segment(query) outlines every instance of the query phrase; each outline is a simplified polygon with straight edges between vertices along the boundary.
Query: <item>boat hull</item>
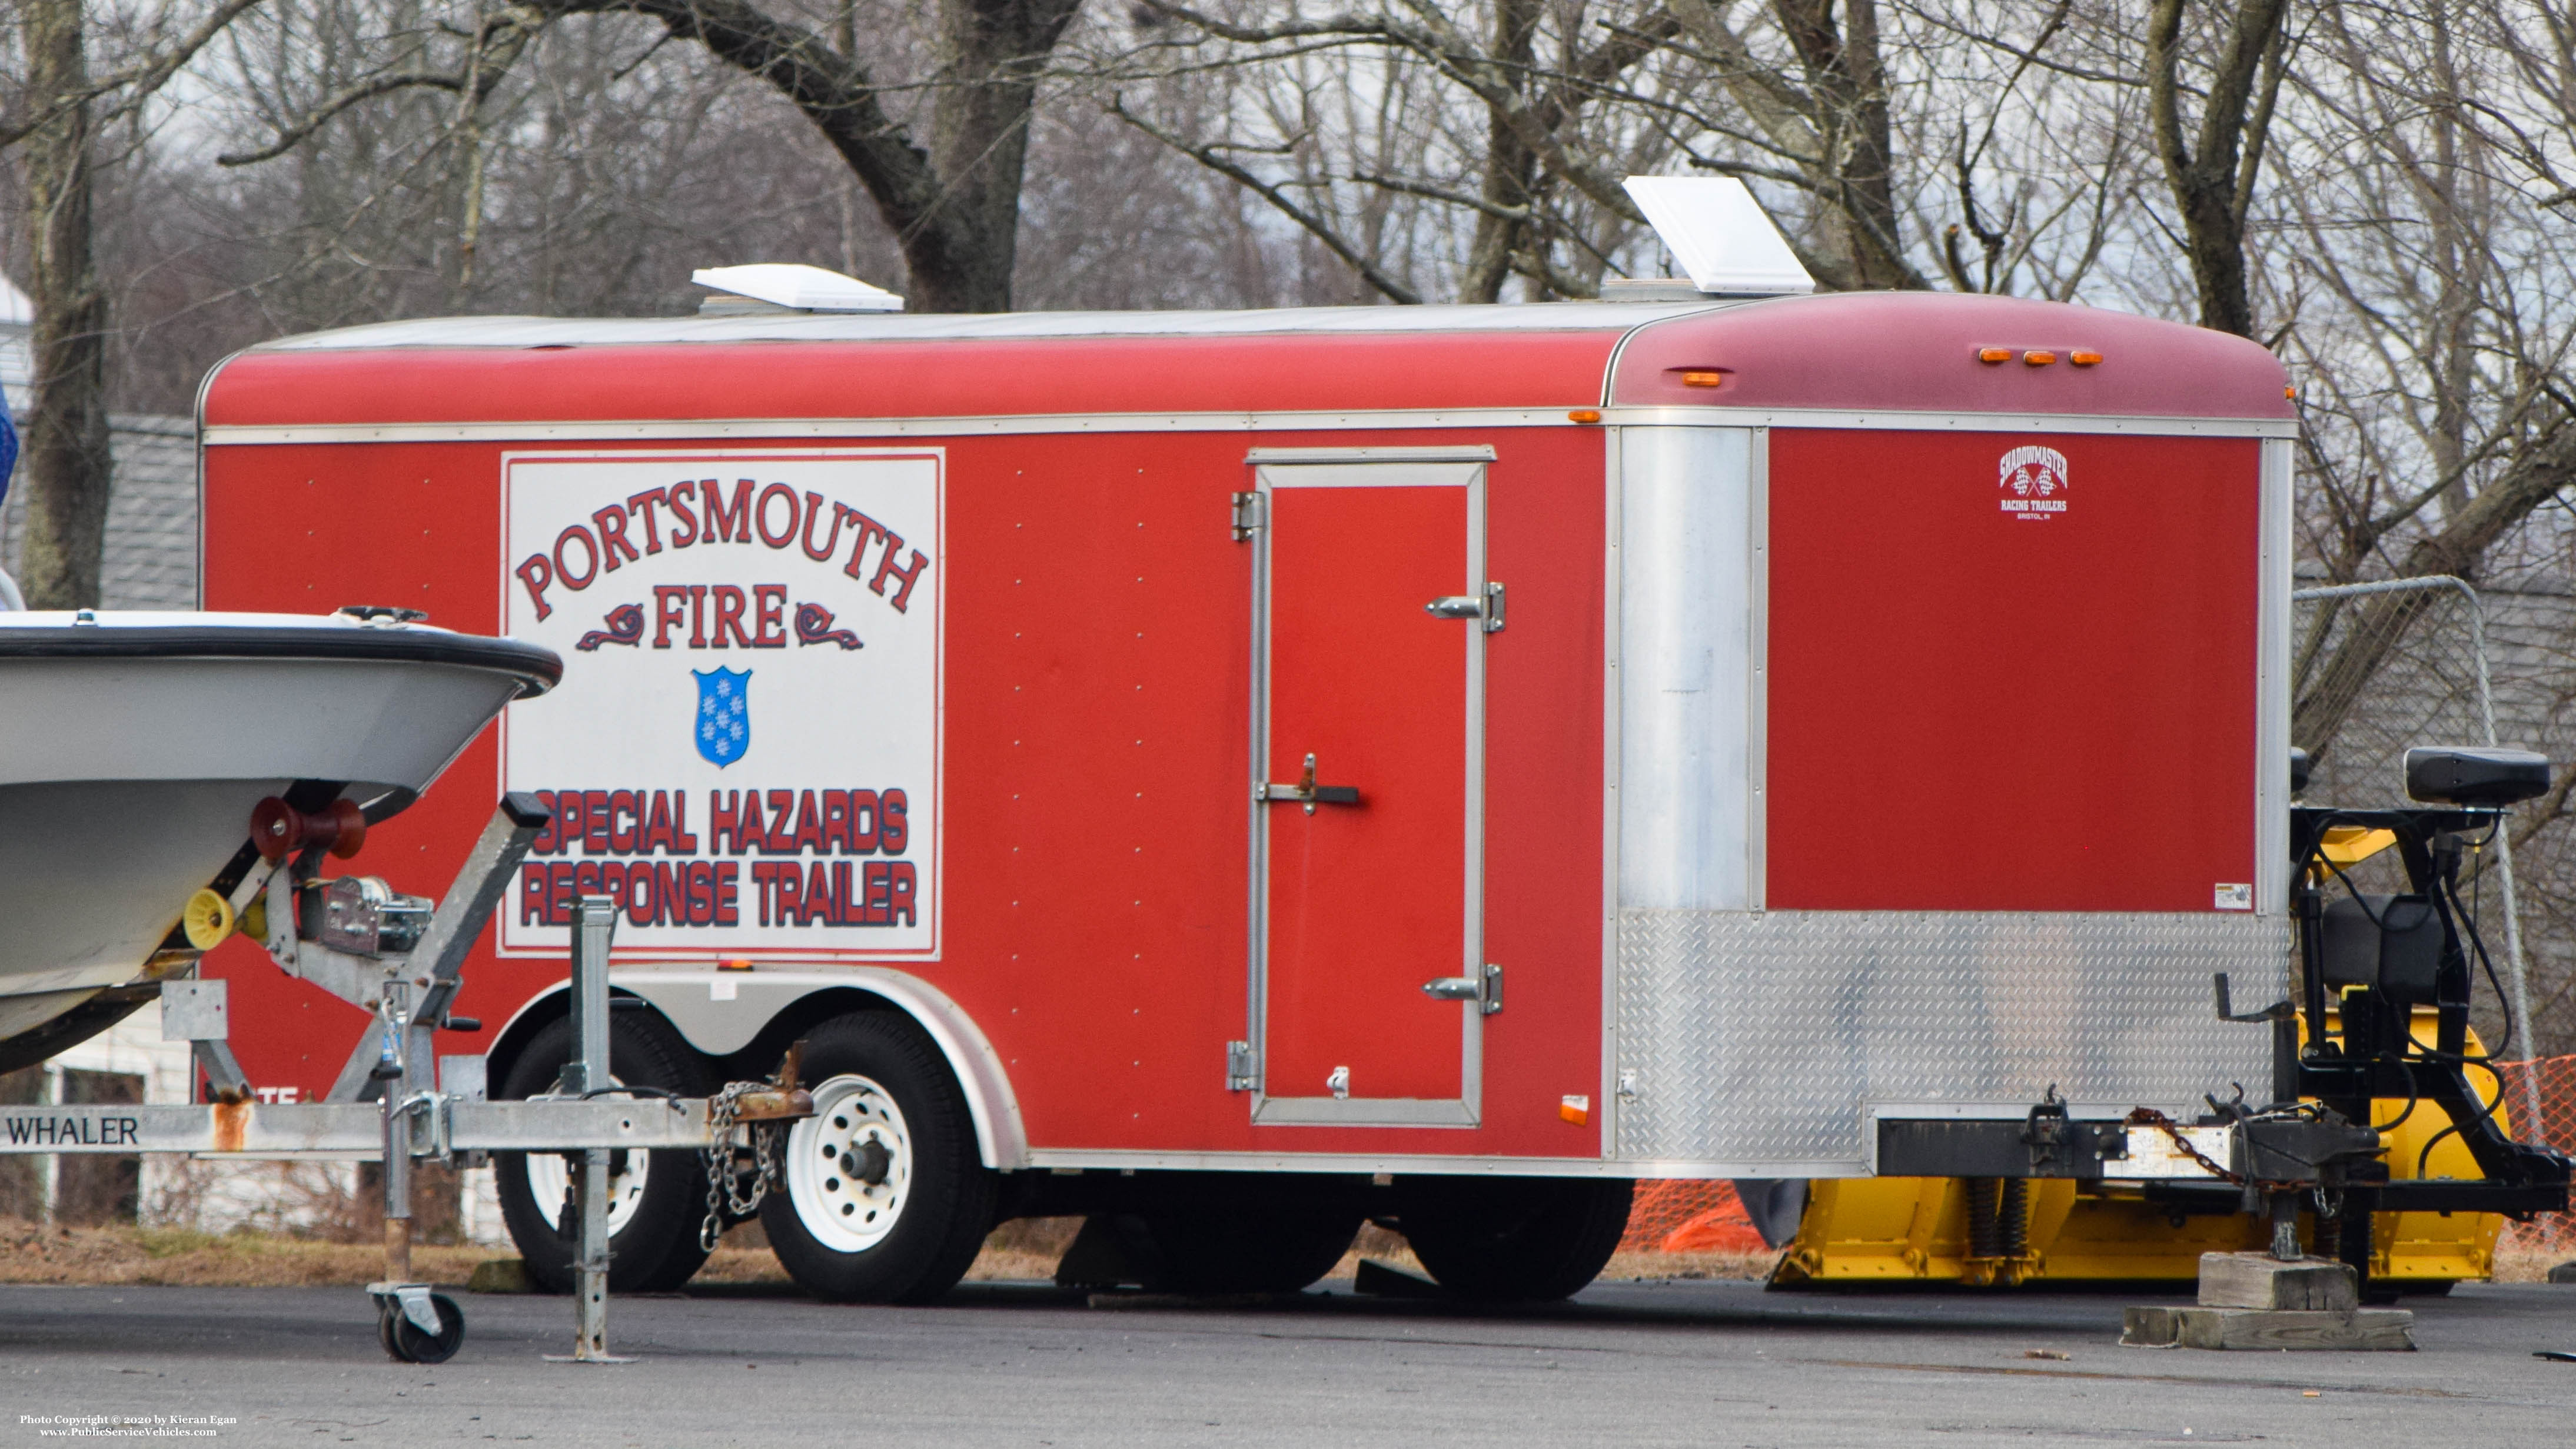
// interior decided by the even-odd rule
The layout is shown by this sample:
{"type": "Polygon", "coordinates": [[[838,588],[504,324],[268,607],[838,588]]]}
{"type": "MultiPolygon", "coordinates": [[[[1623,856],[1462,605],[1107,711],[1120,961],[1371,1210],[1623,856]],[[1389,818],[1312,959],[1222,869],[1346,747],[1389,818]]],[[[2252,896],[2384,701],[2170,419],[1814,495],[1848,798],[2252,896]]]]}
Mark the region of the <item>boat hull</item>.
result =
{"type": "Polygon", "coordinates": [[[99,616],[98,623],[72,624],[66,616],[0,615],[0,920],[0,1056],[104,991],[184,970],[195,955],[172,947],[182,907],[247,848],[249,815],[260,800],[303,785],[302,798],[349,797],[378,820],[410,804],[511,700],[549,687],[561,666],[530,646],[427,630],[275,616],[99,616]]]}

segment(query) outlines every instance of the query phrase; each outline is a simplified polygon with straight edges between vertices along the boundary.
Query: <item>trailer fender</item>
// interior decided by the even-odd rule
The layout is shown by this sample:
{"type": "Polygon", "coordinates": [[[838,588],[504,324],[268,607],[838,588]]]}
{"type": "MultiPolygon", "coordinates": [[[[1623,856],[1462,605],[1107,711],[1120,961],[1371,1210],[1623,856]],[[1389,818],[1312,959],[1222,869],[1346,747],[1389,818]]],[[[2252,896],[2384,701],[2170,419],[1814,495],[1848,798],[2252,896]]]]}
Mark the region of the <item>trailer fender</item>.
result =
{"type": "MultiPolygon", "coordinates": [[[[852,993],[874,997],[907,1014],[930,1036],[948,1062],[967,1099],[981,1159],[986,1166],[1007,1171],[1028,1166],[1028,1149],[1022,1113],[1000,1057],[966,1012],[937,988],[911,974],[886,968],[847,967],[825,972],[738,972],[686,968],[611,968],[611,986],[651,1003],[695,1050],[716,1058],[744,1050],[772,1024],[810,998],[827,993],[852,993]]],[[[559,982],[523,1005],[496,1039],[496,1056],[556,1009],[568,986],[559,982]]]]}

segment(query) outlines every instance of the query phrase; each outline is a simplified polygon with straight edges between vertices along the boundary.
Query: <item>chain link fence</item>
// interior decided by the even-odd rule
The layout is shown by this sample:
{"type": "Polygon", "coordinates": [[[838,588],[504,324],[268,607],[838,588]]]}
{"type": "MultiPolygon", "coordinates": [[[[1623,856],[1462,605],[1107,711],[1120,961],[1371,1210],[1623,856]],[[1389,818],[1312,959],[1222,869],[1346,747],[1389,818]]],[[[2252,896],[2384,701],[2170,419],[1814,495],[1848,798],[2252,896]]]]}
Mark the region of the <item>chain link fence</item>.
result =
{"type": "MultiPolygon", "coordinates": [[[[2432,745],[2494,745],[2498,743],[2484,604],[2472,587],[2457,578],[2442,576],[2303,589],[2293,594],[2291,743],[2309,753],[2311,769],[2302,804],[2381,809],[2406,804],[2403,761],[2408,749],[2432,745]]],[[[2530,1055],[2532,1012],[2509,830],[2499,830],[2463,873],[2472,920],[2511,1013],[2482,1009],[2476,1022],[2490,1050],[2514,1057],[2530,1055]]],[[[2355,884],[2376,890],[2403,890],[2403,878],[2393,857],[2381,857],[2355,871],[2355,884]]],[[[2535,1078],[2526,1076],[2512,1106],[2533,1121],[2543,1116],[2535,1078]]]]}

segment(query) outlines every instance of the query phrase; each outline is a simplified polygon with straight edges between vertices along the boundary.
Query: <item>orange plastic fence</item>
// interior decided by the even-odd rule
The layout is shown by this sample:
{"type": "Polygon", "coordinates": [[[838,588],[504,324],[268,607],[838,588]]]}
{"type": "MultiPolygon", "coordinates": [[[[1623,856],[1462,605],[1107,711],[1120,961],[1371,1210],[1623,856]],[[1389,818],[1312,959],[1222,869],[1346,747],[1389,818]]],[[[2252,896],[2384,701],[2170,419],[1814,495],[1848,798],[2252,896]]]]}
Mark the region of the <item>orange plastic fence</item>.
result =
{"type": "MultiPolygon", "coordinates": [[[[1656,1180],[1639,1182],[1621,1252],[1760,1252],[1765,1247],[1729,1181],[1656,1180]]],[[[2537,1141],[2576,1156],[2576,1054],[2499,1065],[2504,1081],[2506,1111],[2518,1139],[2537,1141]],[[2526,1121],[2526,1080],[2536,1083],[2541,1104],[2537,1127],[2526,1121]]],[[[2576,1252],[2576,1213],[2546,1214],[2526,1224],[2507,1223],[2502,1246],[2545,1252],[2576,1252]]]]}
{"type": "Polygon", "coordinates": [[[1713,1252],[1764,1252],[1765,1246],[1729,1180],[1654,1180],[1639,1182],[1620,1251],[1680,1253],[1713,1252]]]}
{"type": "MultiPolygon", "coordinates": [[[[2549,1146],[2576,1156],[2576,1055],[2567,1055],[2499,1065],[2503,1081],[2505,1111],[2516,1138],[2549,1146]],[[2529,1096],[2526,1083],[2537,1088],[2539,1113],[2537,1123],[2527,1122],[2529,1096]]],[[[2499,1246],[2555,1253],[2576,1251],[2576,1213],[2542,1214],[2529,1223],[2507,1223],[2499,1246]]]]}

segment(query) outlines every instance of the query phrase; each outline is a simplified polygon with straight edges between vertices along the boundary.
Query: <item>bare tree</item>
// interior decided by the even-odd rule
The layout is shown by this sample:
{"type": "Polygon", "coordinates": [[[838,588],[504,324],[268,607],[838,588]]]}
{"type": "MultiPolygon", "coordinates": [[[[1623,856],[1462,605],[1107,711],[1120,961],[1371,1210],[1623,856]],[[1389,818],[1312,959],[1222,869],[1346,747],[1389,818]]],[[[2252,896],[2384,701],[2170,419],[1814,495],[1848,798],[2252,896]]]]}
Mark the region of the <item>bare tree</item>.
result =
{"type": "MultiPolygon", "coordinates": [[[[2327,15],[2299,81],[2303,155],[2352,157],[2289,188],[2302,244],[2284,269],[2318,315],[2288,334],[2311,379],[2307,444],[2313,546],[2330,577],[2446,574],[2478,579],[2537,509],[2576,483],[2576,410],[2560,377],[2572,336],[2558,313],[2573,299],[2566,249],[2534,221],[2527,197],[2551,183],[2545,171],[2512,182],[2512,148],[2477,122],[2477,104],[2498,105],[2510,72],[2463,57],[2455,6],[2437,5],[2403,19],[2327,15]]],[[[2392,595],[2368,603],[2372,616],[2349,631],[2350,644],[2319,664],[2301,688],[2294,729],[2302,738],[2329,739],[2422,603],[2420,596],[2392,595]]]]}
{"type": "Polygon", "coordinates": [[[0,123],[0,145],[18,153],[26,212],[34,385],[22,456],[28,523],[21,557],[22,589],[30,607],[56,609],[94,606],[99,600],[101,546],[111,483],[106,390],[109,308],[92,256],[92,216],[99,127],[108,119],[128,117],[219,31],[257,0],[225,0],[176,37],[165,34],[175,17],[167,13],[148,16],[130,62],[94,74],[85,0],[23,0],[17,37],[25,67],[0,123]]]}
{"type": "Polygon", "coordinates": [[[2203,77],[2186,72],[2185,54],[2205,51],[2209,36],[2185,34],[2189,0],[2153,0],[2147,22],[2147,71],[2153,135],[2172,196],[2180,213],[2184,245],[2198,289],[2200,325],[2249,337],[2256,335],[2245,255],[2245,226],[2263,161],[2274,109],[2287,67],[2287,0],[2228,0],[2210,7],[2218,44],[2203,77]],[[2185,118],[2187,100],[2199,91],[2202,112],[2196,129],[2185,118]]]}
{"type": "Polygon", "coordinates": [[[31,338],[35,369],[32,406],[23,431],[29,526],[21,558],[22,588],[30,607],[61,609],[97,604],[103,529],[111,480],[105,392],[106,302],[93,266],[90,242],[93,152],[93,111],[82,0],[30,0],[21,20],[31,106],[42,113],[21,144],[33,238],[30,294],[36,306],[31,338]]]}
{"type": "Polygon", "coordinates": [[[911,306],[924,311],[1008,310],[1031,114],[1046,61],[1079,8],[1080,0],[942,0],[933,13],[930,74],[909,85],[886,81],[866,57],[837,48],[813,26],[740,0],[517,0],[477,19],[461,52],[442,68],[422,68],[414,45],[401,45],[377,68],[324,97],[261,148],[225,158],[235,165],[270,159],[304,141],[344,110],[403,89],[431,88],[461,95],[460,129],[469,142],[483,106],[538,32],[573,15],[628,15],[647,20],[764,83],[797,108],[865,188],[906,257],[911,306]],[[926,116],[905,119],[888,107],[891,93],[926,91],[926,116]]]}
{"type": "MultiPolygon", "coordinates": [[[[1678,0],[1674,8],[1689,35],[1710,52],[1723,94],[1759,138],[1771,164],[1748,167],[1703,158],[1696,163],[1711,169],[1786,176],[1819,202],[1818,237],[1803,259],[1824,284],[1842,290],[1926,287],[1927,280],[1908,258],[1899,225],[1889,71],[1876,0],[1774,0],[1767,19],[1794,59],[1787,65],[1764,55],[1728,0],[1678,0]]],[[[1739,129],[1719,120],[1717,133],[1739,129]]]]}

